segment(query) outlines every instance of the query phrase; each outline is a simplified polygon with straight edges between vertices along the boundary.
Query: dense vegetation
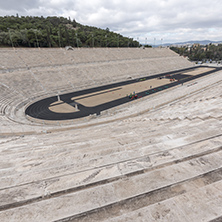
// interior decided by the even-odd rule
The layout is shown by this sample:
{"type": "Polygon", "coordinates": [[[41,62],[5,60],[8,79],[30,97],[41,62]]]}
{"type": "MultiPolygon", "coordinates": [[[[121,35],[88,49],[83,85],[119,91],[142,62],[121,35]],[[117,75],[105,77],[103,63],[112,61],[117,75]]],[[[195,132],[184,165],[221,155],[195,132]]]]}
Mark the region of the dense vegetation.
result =
{"type": "Polygon", "coordinates": [[[6,46],[21,47],[62,47],[66,46],[79,47],[138,47],[140,43],[130,38],[124,37],[121,35],[110,31],[108,28],[105,30],[99,28],[81,25],[74,20],[69,19],[61,17],[46,17],[18,16],[7,16],[3,17],[0,17],[0,47],[6,46]]]}
{"type": "Polygon", "coordinates": [[[186,46],[182,47],[171,47],[172,50],[176,52],[182,56],[186,56],[192,61],[203,61],[203,62],[208,60],[209,61],[221,61],[222,59],[222,44],[217,45],[211,44],[203,46],[204,45],[195,44],[194,45],[190,47],[186,46]]]}

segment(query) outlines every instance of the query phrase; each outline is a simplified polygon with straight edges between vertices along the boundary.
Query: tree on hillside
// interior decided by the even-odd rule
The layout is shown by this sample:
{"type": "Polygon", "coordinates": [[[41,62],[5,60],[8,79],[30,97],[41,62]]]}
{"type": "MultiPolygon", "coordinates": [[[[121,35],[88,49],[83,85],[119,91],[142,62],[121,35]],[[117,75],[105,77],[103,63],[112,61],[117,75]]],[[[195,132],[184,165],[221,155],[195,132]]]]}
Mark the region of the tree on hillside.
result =
{"type": "Polygon", "coordinates": [[[190,47],[171,47],[171,50],[175,51],[177,53],[182,56],[188,56],[189,59],[193,61],[199,61],[212,60],[217,61],[222,60],[222,44],[215,45],[211,44],[207,45],[194,45],[190,47]]]}
{"type": "Polygon", "coordinates": [[[99,28],[89,26],[85,26],[78,23],[74,20],[69,19],[61,17],[54,17],[56,16],[46,18],[42,16],[41,17],[25,16],[5,16],[0,18],[0,46],[28,47],[65,47],[66,45],[70,45],[73,47],[138,47],[139,43],[114,32],[110,31],[108,27],[104,30],[99,28]]]}

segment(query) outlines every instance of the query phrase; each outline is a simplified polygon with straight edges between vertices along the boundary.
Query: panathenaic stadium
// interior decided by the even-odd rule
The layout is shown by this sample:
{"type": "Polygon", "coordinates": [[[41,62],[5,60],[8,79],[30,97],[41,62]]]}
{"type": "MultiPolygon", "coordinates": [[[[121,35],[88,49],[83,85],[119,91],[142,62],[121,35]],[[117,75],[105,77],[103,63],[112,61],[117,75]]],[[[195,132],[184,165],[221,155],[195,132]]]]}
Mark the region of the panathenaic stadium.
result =
{"type": "Polygon", "coordinates": [[[57,49],[17,49],[1,48],[0,53],[0,200],[0,222],[43,222],[54,221],[91,222],[108,221],[135,222],[139,221],[150,222],[163,221],[174,222],[217,222],[222,221],[222,69],[218,66],[197,66],[167,48],[120,48],[77,48],[73,50],[57,49]]]}

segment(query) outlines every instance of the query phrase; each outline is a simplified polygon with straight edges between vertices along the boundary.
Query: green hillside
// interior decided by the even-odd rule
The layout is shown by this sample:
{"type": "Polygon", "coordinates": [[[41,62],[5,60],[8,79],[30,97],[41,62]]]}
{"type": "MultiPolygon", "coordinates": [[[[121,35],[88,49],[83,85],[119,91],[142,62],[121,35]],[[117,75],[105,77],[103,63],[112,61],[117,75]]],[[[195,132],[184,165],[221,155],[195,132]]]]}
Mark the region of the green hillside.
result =
{"type": "Polygon", "coordinates": [[[139,42],[135,41],[131,38],[128,38],[116,33],[110,31],[108,28],[104,30],[99,28],[82,25],[73,20],[62,17],[46,17],[18,16],[5,16],[0,18],[0,47],[7,47],[11,46],[16,47],[63,47],[67,46],[78,47],[139,47],[139,42]]]}
{"type": "Polygon", "coordinates": [[[216,45],[211,43],[207,45],[193,44],[192,46],[174,47],[174,46],[169,48],[174,51],[179,54],[179,55],[188,57],[191,61],[202,61],[204,62],[209,60],[210,61],[221,61],[222,59],[222,44],[216,44],[216,45]]]}

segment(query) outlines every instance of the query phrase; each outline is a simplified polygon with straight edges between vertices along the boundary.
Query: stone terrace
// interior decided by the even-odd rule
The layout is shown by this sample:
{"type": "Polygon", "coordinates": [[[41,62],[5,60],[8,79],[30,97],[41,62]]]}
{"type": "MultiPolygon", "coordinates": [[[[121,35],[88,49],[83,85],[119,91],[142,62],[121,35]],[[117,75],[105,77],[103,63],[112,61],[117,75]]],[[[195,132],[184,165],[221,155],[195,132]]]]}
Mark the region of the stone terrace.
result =
{"type": "Polygon", "coordinates": [[[10,86],[13,83],[19,82],[17,90],[21,92],[31,89],[32,91],[27,92],[31,97],[36,91],[58,92],[68,90],[76,90],[126,80],[130,78],[137,78],[146,75],[151,75],[183,68],[191,67],[192,64],[168,49],[133,49],[129,48],[121,49],[75,49],[72,51],[66,51],[62,49],[18,49],[14,50],[10,49],[0,49],[1,73],[0,82],[10,86]],[[33,84],[35,89],[26,86],[27,84],[33,84]],[[16,72],[17,79],[15,80],[14,72],[16,72]],[[54,81],[51,81],[53,77],[54,81]]]}
{"type": "MultiPolygon", "coordinates": [[[[33,66],[26,69],[19,65],[12,71],[13,67],[8,67],[7,74],[3,70],[0,76],[1,103],[0,110],[0,216],[2,222],[15,221],[79,221],[108,221],[112,222],[121,221],[174,221],[179,222],[214,221],[221,221],[222,217],[222,117],[222,75],[221,71],[185,84],[136,101],[129,105],[113,109],[97,118],[90,118],[68,125],[63,124],[54,125],[31,123],[23,115],[23,104],[46,95],[53,94],[55,89],[47,75],[53,67],[34,67],[34,61],[33,66]],[[45,79],[40,82],[41,77],[45,79]]],[[[182,66],[182,59],[170,51],[161,67],[168,66],[164,69],[182,66]]],[[[143,61],[148,73],[152,73],[146,63],[149,58],[131,59],[127,52],[134,49],[123,49],[122,55],[130,61],[136,60],[143,61]]],[[[113,49],[113,61],[109,64],[122,64],[121,59],[118,63],[118,49],[113,49]]],[[[74,79],[69,83],[66,78],[62,78],[63,83],[54,81],[61,88],[66,84],[72,86],[74,79]]],[[[55,81],[63,69],[69,70],[73,68],[67,64],[61,67],[55,77],[55,81]]],[[[94,49],[102,55],[110,49],[94,49]]],[[[124,72],[124,64],[122,73],[125,78],[132,75],[124,72]]],[[[44,58],[49,54],[55,51],[45,50],[44,58]]],[[[67,54],[74,52],[57,49],[67,54]]],[[[183,68],[188,67],[188,63],[185,59],[183,68]]],[[[153,69],[158,70],[161,66],[156,64],[153,69]]],[[[141,58],[146,50],[136,49],[141,51],[141,58]]],[[[87,65],[77,64],[75,68],[87,65]]],[[[168,53],[166,49],[160,53],[168,53]]],[[[82,79],[82,86],[86,80],[82,79]]],[[[107,64],[100,62],[102,66],[107,64]]]]}

